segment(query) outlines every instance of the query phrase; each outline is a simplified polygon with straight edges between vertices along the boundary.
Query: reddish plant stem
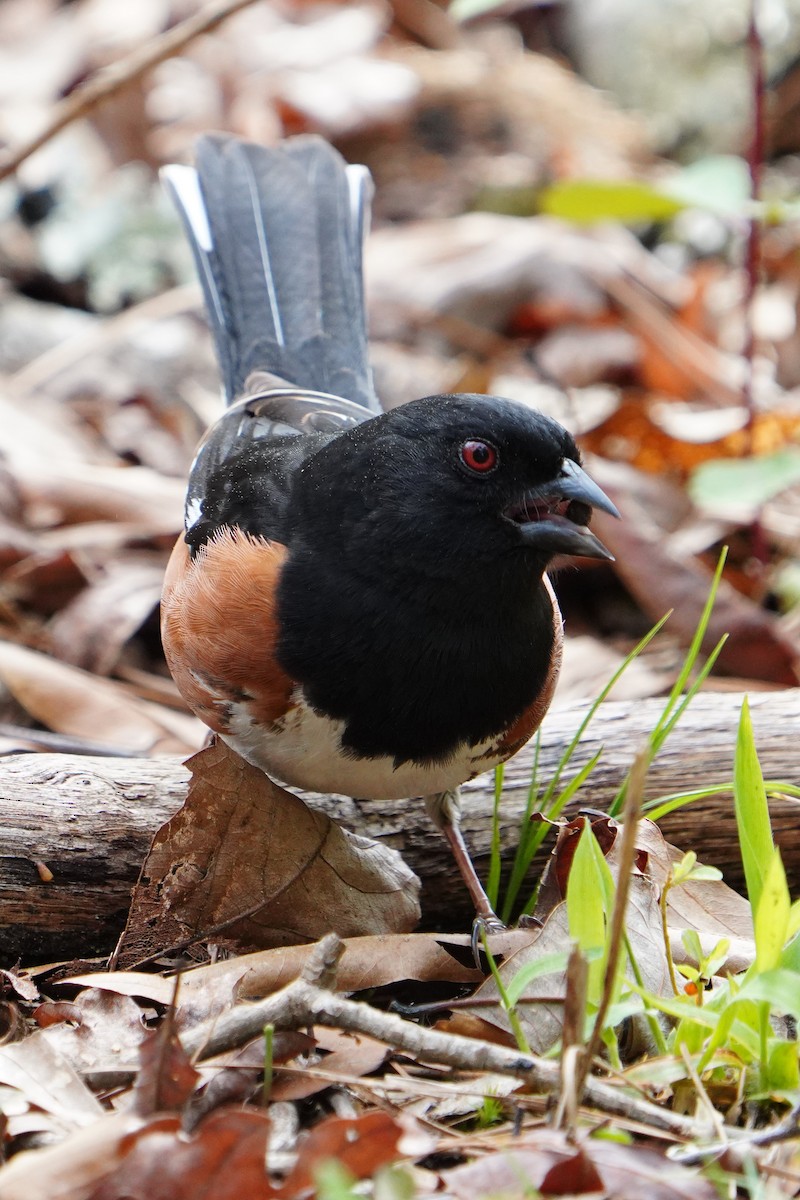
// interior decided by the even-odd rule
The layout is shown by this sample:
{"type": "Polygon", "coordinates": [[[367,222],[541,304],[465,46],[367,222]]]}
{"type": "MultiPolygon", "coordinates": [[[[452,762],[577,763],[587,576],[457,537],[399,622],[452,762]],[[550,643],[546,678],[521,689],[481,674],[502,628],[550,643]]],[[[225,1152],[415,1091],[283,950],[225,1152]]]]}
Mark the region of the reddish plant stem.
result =
{"type": "MultiPolygon", "coordinates": [[[[742,393],[748,416],[747,428],[748,440],[747,453],[752,456],[755,451],[755,424],[756,410],[754,390],[754,358],[755,350],[754,305],[761,274],[762,257],[761,218],[754,205],[761,199],[764,156],[764,133],[765,85],[762,46],[757,24],[757,11],[759,0],[751,0],[750,5],[747,41],[747,58],[751,83],[752,111],[751,132],[747,158],[754,211],[750,214],[745,260],[746,281],[744,303],[744,339],[743,354],[745,369],[742,393]]],[[[752,529],[752,547],[754,560],[763,568],[769,559],[760,518],[756,517],[752,529]]]]}

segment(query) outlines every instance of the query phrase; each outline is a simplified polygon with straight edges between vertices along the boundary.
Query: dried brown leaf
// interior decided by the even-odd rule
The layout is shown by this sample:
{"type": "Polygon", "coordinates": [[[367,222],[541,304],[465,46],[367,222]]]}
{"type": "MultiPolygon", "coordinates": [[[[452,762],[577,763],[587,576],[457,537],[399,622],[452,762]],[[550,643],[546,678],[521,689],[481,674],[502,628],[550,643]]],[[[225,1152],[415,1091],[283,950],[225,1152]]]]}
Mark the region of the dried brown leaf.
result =
{"type": "Polygon", "coordinates": [[[600,1139],[582,1139],[578,1148],[563,1132],[539,1128],[525,1133],[514,1141],[513,1147],[488,1154],[478,1160],[441,1173],[445,1191],[457,1200],[470,1200],[489,1195],[515,1197],[531,1192],[559,1196],[599,1194],[621,1200],[641,1200],[642,1195],[651,1200],[714,1200],[716,1189],[697,1172],[671,1162],[657,1151],[637,1146],[628,1146],[600,1139]]]}
{"type": "Polygon", "coordinates": [[[200,1077],[192,1065],[178,1038],[172,1020],[164,1019],[157,1029],[149,1031],[139,1046],[140,1066],[134,1089],[134,1109],[141,1116],[146,1117],[159,1112],[180,1112],[195,1089],[200,1077]]]}
{"type": "MultiPolygon", "coordinates": [[[[469,935],[401,934],[345,938],[343,955],[337,970],[337,986],[344,992],[384,986],[403,980],[444,981],[463,984],[480,982],[484,976],[472,963],[469,935]],[[463,952],[466,962],[459,961],[451,951],[463,952]]],[[[278,947],[195,968],[183,974],[178,999],[179,1019],[182,1029],[202,1021],[236,1002],[276,992],[301,974],[314,946],[278,947]]],[[[134,971],[117,971],[75,976],[61,981],[67,984],[79,984],[168,1004],[174,991],[172,981],[161,976],[134,971]]],[[[530,931],[513,930],[490,936],[490,948],[499,961],[530,941],[530,931]]]]}
{"type": "MultiPolygon", "coordinates": [[[[575,849],[586,818],[581,817],[559,829],[559,837],[543,878],[535,916],[545,924],[531,934],[529,943],[505,961],[499,968],[501,980],[507,985],[522,967],[555,953],[570,954],[571,942],[566,906],[563,902],[575,849]]],[[[637,964],[640,983],[655,994],[671,994],[659,905],[660,885],[648,873],[648,854],[643,845],[638,848],[637,868],[631,879],[625,925],[627,937],[637,964]]],[[[519,1001],[518,1009],[529,1044],[535,1053],[545,1053],[561,1037],[567,988],[566,971],[556,971],[533,979],[519,1001]]],[[[613,874],[617,872],[620,823],[604,816],[592,821],[592,827],[613,874]]],[[[510,1033],[510,1026],[500,1006],[486,1007],[482,1004],[467,1012],[510,1033]]],[[[490,977],[478,988],[474,998],[479,1001],[498,1000],[498,991],[494,979],[490,977]]],[[[645,831],[642,840],[654,829],[650,844],[658,845],[659,831],[649,822],[642,822],[645,831]]]]}
{"type": "MultiPolygon", "coordinates": [[[[591,463],[591,470],[623,514],[623,521],[616,521],[602,513],[595,513],[593,528],[616,557],[615,570],[649,618],[656,621],[672,608],[669,629],[687,645],[691,640],[709,594],[712,576],[710,571],[696,560],[688,560],[671,550],[661,529],[637,505],[628,503],[618,477],[612,480],[599,459],[591,463]]],[[[725,633],[729,637],[717,661],[725,672],[745,678],[760,679],[791,687],[797,685],[800,671],[800,644],[789,639],[775,616],[762,609],[721,580],[703,647],[707,654],[725,633]]]]}
{"type": "Polygon", "coordinates": [[[38,1006],[32,1015],[34,1020],[39,1028],[47,1028],[53,1025],[64,1023],[80,1024],[82,1020],[82,1014],[79,1006],[67,1001],[47,1001],[38,1006]]]}
{"type": "MultiPolygon", "coordinates": [[[[45,655],[8,642],[0,641],[0,678],[15,698],[33,718],[54,731],[141,753],[184,753],[193,747],[188,737],[176,735],[180,715],[131,696],[124,687],[62,663],[45,655]]],[[[185,719],[180,728],[187,733],[195,724],[185,719]]]]}
{"type": "Polygon", "coordinates": [[[0,968],[0,992],[11,991],[22,1000],[33,1003],[40,999],[40,995],[37,987],[29,977],[19,972],[0,968]]]}
{"type": "Polygon", "coordinates": [[[208,1200],[269,1200],[276,1194],[266,1175],[265,1162],[270,1123],[265,1113],[230,1108],[218,1110],[207,1117],[189,1137],[183,1136],[179,1118],[168,1116],[154,1118],[143,1128],[128,1136],[122,1147],[124,1158],[90,1195],[89,1200],[174,1200],[178,1196],[201,1195],[208,1200]]]}
{"type": "MultiPolygon", "coordinates": [[[[0,1083],[19,1091],[30,1109],[37,1112],[37,1127],[63,1134],[97,1120],[103,1113],[102,1107],[83,1082],[66,1056],[59,1052],[47,1035],[48,1031],[37,1031],[22,1041],[0,1047],[0,1083]]],[[[0,1195],[5,1195],[0,1185],[0,1195]]]]}
{"type": "Polygon", "coordinates": [[[125,1113],[99,1117],[86,1128],[79,1129],[58,1144],[20,1153],[0,1169],[0,1194],[4,1200],[87,1200],[96,1184],[106,1176],[120,1161],[127,1146],[126,1138],[139,1123],[137,1118],[125,1113]]]}
{"type": "Polygon", "coordinates": [[[74,523],[101,521],[130,523],[138,528],[145,527],[151,536],[162,534],[177,534],[181,526],[185,486],[180,480],[167,478],[145,467],[128,468],[99,466],[86,462],[67,463],[55,457],[51,460],[13,463],[13,474],[26,506],[29,523],[34,526],[48,527],[74,523]]]}
{"type": "Polygon", "coordinates": [[[115,1076],[136,1066],[139,1048],[145,1036],[142,1009],[129,997],[89,988],[81,992],[72,1003],[60,1022],[49,1024],[40,1035],[51,1045],[83,1076],[90,1075],[95,1085],[102,1081],[111,1087],[115,1076]]]}
{"type": "Polygon", "coordinates": [[[315,1075],[313,1070],[306,1073],[297,1069],[279,1074],[273,1085],[271,1096],[272,1100],[295,1100],[307,1098],[331,1086],[331,1080],[345,1076],[355,1078],[370,1074],[381,1066],[388,1056],[389,1050],[385,1044],[363,1035],[351,1035],[335,1029],[321,1027],[315,1030],[315,1037],[320,1049],[329,1052],[316,1065],[323,1074],[323,1078],[315,1075]]]}
{"type": "Polygon", "coordinates": [[[343,936],[408,930],[418,921],[417,882],[395,852],[343,831],[328,817],[309,808],[219,741],[188,761],[193,776],[184,808],[157,833],[137,888],[122,945],[120,962],[133,962],[188,939],[209,938],[243,949],[316,940],[331,929],[343,936]]]}
{"type": "MultiPolygon", "coordinates": [[[[752,940],[753,933],[751,909],[748,901],[721,880],[693,880],[669,891],[667,909],[671,925],[717,936],[752,940]]],[[[642,820],[637,831],[637,843],[647,854],[647,871],[660,891],[671,870],[683,857],[683,852],[667,842],[657,825],[650,821],[642,820]]]]}
{"type": "Polygon", "coordinates": [[[73,555],[68,551],[57,550],[53,552],[46,551],[30,554],[5,572],[3,579],[4,585],[15,602],[24,604],[37,612],[49,615],[56,612],[75,598],[86,585],[87,579],[84,570],[73,555]]]}
{"type": "Polygon", "coordinates": [[[175,1196],[200,1195],[210,1200],[277,1200],[300,1196],[314,1187],[315,1173],[321,1163],[334,1157],[357,1178],[366,1178],[396,1158],[403,1130],[388,1113],[372,1112],[352,1120],[330,1118],[314,1128],[305,1141],[297,1164],[282,1188],[275,1187],[267,1177],[265,1161],[270,1128],[270,1120],[262,1111],[229,1107],[212,1112],[187,1137],[177,1117],[157,1117],[122,1141],[123,1160],[90,1194],[87,1200],[174,1200],[175,1196]]]}
{"type": "Polygon", "coordinates": [[[158,606],[163,583],[163,563],[141,556],[130,555],[125,559],[109,565],[100,580],[84,590],[60,611],[51,624],[50,634],[53,653],[62,660],[98,675],[109,675],[114,668],[125,644],[158,606]]]}
{"type": "Polygon", "coordinates": [[[293,1197],[314,1186],[316,1169],[325,1161],[334,1159],[343,1165],[357,1179],[369,1178],[380,1168],[398,1158],[398,1146],[404,1130],[389,1113],[375,1111],[366,1113],[354,1119],[329,1118],[314,1127],[302,1147],[299,1159],[279,1195],[293,1197]]]}

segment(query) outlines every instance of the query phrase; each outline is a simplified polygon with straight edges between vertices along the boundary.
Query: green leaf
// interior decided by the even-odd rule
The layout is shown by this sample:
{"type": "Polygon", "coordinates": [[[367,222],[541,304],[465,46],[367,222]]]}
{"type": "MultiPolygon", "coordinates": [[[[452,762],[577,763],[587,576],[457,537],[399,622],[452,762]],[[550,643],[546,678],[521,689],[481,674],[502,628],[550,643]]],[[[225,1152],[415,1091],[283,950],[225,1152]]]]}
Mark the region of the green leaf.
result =
{"type": "Polygon", "coordinates": [[[792,933],[793,923],[791,916],[800,906],[800,900],[792,906],[789,925],[789,939],[781,955],[779,966],[784,969],[792,971],[800,978],[800,936],[796,933],[792,933]]]}
{"type": "Polygon", "coordinates": [[[800,980],[795,972],[778,968],[749,978],[744,983],[735,1002],[743,1001],[762,1002],[768,1003],[774,1012],[790,1015],[800,1021],[800,980]]]}
{"type": "Polygon", "coordinates": [[[693,929],[685,929],[680,937],[687,952],[693,960],[695,964],[699,964],[703,958],[703,952],[702,947],[698,933],[693,929]]]}
{"type": "Polygon", "coordinates": [[[662,186],[665,193],[689,206],[715,211],[721,215],[738,216],[748,215],[752,191],[752,185],[749,169],[744,159],[733,155],[714,155],[699,160],[683,168],[679,174],[664,182],[662,186]]]}
{"type": "Polygon", "coordinates": [[[791,906],[789,916],[787,931],[787,940],[793,938],[800,930],[800,900],[796,900],[791,906]]]}
{"type": "Polygon", "coordinates": [[[555,952],[543,956],[534,962],[530,962],[521,967],[507,985],[506,994],[509,1004],[513,1006],[519,1002],[530,983],[543,976],[566,971],[568,956],[566,952],[555,952]]]}
{"type": "MultiPolygon", "coordinates": [[[[553,185],[540,194],[540,210],[580,224],[605,220],[636,222],[669,220],[687,208],[700,208],[728,217],[750,216],[753,210],[750,173],[746,161],[734,155],[718,155],[699,160],[667,179],[653,184],[632,180],[564,180],[553,185]]],[[[455,0],[466,5],[485,3],[485,0],[455,0]]]]}
{"type": "Polygon", "coordinates": [[[744,459],[716,459],[705,462],[695,470],[688,483],[689,494],[695,504],[706,511],[730,517],[731,508],[736,513],[744,510],[757,512],[765,503],[800,481],[800,448],[787,447],[770,454],[744,459]]]}
{"type": "Polygon", "coordinates": [[[790,911],[790,896],[779,849],[775,848],[764,880],[761,894],[754,918],[754,929],[756,948],[755,970],[762,973],[778,966],[788,934],[790,911]]]}
{"type": "Polygon", "coordinates": [[[686,207],[684,202],[651,185],[633,181],[578,180],[563,180],[552,185],[540,193],[540,211],[577,223],[587,224],[608,220],[637,222],[669,220],[686,207]]]}
{"type": "Polygon", "coordinates": [[[770,1090],[795,1091],[800,1084],[800,1071],[798,1067],[798,1049],[797,1042],[777,1039],[770,1041],[766,1078],[766,1083],[770,1090]]]}
{"type": "Polygon", "coordinates": [[[748,700],[744,697],[738,731],[734,765],[734,801],[738,835],[749,901],[753,913],[757,913],[766,877],[772,861],[773,845],[769,813],[763,778],[755,746],[748,700]]]}
{"type": "Polygon", "coordinates": [[[448,11],[451,18],[460,23],[491,12],[499,8],[505,0],[453,0],[448,11]]]}
{"type": "Polygon", "coordinates": [[[357,1181],[350,1171],[339,1161],[332,1159],[327,1159],[320,1163],[314,1172],[317,1200],[358,1200],[358,1195],[355,1189],[357,1181]]]}
{"type": "MultiPolygon", "coordinates": [[[[585,953],[605,947],[606,932],[605,913],[607,906],[605,902],[607,884],[602,873],[594,847],[603,859],[589,822],[585,821],[572,862],[567,882],[566,901],[570,936],[585,953]]],[[[602,991],[603,973],[603,959],[597,959],[589,964],[588,997],[593,1003],[598,1003],[602,991]]]]}

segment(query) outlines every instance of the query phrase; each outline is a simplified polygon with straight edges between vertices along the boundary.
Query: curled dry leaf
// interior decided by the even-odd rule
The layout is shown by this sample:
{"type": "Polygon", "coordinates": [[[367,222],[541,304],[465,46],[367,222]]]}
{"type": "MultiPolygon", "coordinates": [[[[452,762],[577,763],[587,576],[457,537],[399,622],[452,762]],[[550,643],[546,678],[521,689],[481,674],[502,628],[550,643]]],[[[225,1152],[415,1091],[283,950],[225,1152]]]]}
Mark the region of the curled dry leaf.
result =
{"type": "MultiPolygon", "coordinates": [[[[569,955],[572,942],[564,897],[578,840],[584,828],[585,818],[580,817],[560,828],[557,842],[541,882],[539,900],[534,916],[545,924],[531,934],[529,943],[505,961],[499,968],[500,977],[506,988],[521,970],[554,954],[569,955]]],[[[636,869],[630,881],[625,928],[643,986],[657,994],[671,994],[658,899],[661,890],[647,872],[647,852],[639,850],[636,869]]],[[[523,991],[517,1009],[531,1049],[535,1053],[546,1053],[562,1036],[567,983],[566,968],[534,977],[523,991]]],[[[488,977],[474,995],[481,1004],[466,1013],[511,1034],[510,1025],[501,1007],[484,1007],[486,1000],[499,1000],[497,985],[493,977],[488,977]]],[[[591,822],[592,830],[614,875],[617,868],[615,852],[619,844],[619,823],[605,816],[591,822]]]]}
{"type": "Polygon", "coordinates": [[[28,522],[33,526],[46,527],[75,523],[102,521],[131,523],[136,528],[145,527],[150,535],[177,534],[181,526],[185,486],[180,480],[167,478],[145,467],[128,468],[99,466],[85,462],[69,463],[55,459],[47,462],[19,462],[13,464],[13,473],[27,511],[28,522]]]}
{"type": "MultiPolygon", "coordinates": [[[[753,933],[751,909],[748,901],[721,880],[702,880],[691,880],[677,888],[670,889],[667,902],[667,910],[671,925],[686,928],[718,937],[731,937],[752,942],[753,933]]],[[[668,842],[655,822],[641,820],[637,833],[637,844],[647,855],[647,871],[660,891],[672,869],[683,857],[683,852],[668,842]]],[[[613,870],[614,854],[613,849],[608,861],[613,870]]]]}
{"type": "Polygon", "coordinates": [[[134,1109],[142,1117],[161,1112],[180,1112],[194,1091],[201,1076],[193,1067],[176,1034],[173,1021],[165,1018],[157,1029],[149,1031],[142,1040],[139,1047],[140,1066],[134,1089],[134,1109]]]}
{"type": "Polygon", "coordinates": [[[109,675],[114,668],[126,642],[142,625],[158,605],[163,583],[163,563],[150,557],[129,555],[125,560],[110,564],[99,581],[85,589],[59,612],[50,626],[50,632],[53,651],[60,659],[98,675],[109,675]]]}
{"type": "Polygon", "coordinates": [[[388,1114],[373,1111],[353,1120],[330,1118],[314,1128],[303,1144],[299,1160],[282,1187],[275,1187],[266,1174],[266,1152],[272,1123],[261,1110],[229,1107],[210,1113],[188,1137],[183,1131],[179,1117],[158,1116],[130,1135],[121,1143],[122,1161],[91,1194],[90,1200],[173,1200],[177,1196],[201,1195],[209,1200],[288,1200],[313,1191],[317,1169],[324,1162],[336,1158],[355,1178],[370,1178],[378,1169],[396,1159],[403,1128],[388,1114]]]}
{"type": "MultiPolygon", "coordinates": [[[[590,470],[624,515],[624,520],[616,521],[599,512],[594,515],[593,528],[616,557],[615,570],[647,615],[655,622],[672,608],[669,630],[689,645],[708,597],[713,575],[696,560],[687,560],[670,549],[660,528],[638,506],[626,503],[625,493],[616,480],[610,482],[600,460],[593,460],[590,470]]],[[[721,580],[703,648],[707,654],[726,633],[728,637],[717,664],[730,674],[792,687],[797,686],[800,669],[800,642],[790,639],[776,617],[760,608],[721,580]]]]}
{"type": "MultiPolygon", "coordinates": [[[[81,1079],[67,1057],[58,1050],[47,1036],[48,1031],[39,1030],[22,1041],[0,1047],[0,1084],[17,1089],[29,1111],[10,1118],[10,1133],[15,1134],[23,1131],[42,1130],[61,1135],[96,1121],[103,1113],[101,1105],[81,1079]]],[[[0,1181],[0,1195],[7,1196],[0,1181]]]]}
{"type": "MultiPolygon", "coordinates": [[[[671,995],[659,900],[672,866],[682,858],[681,852],[666,842],[656,824],[644,819],[637,827],[636,868],[631,880],[625,931],[639,969],[639,981],[654,994],[671,995]]],[[[679,936],[686,927],[710,936],[710,945],[723,936],[736,936],[736,957],[746,965],[752,932],[748,902],[720,881],[697,880],[670,891],[668,901],[671,926],[671,948],[679,961],[686,959],[679,936]]],[[[506,987],[521,969],[552,954],[568,954],[571,942],[564,898],[578,838],[585,824],[583,816],[562,827],[541,883],[535,916],[545,924],[531,935],[529,943],[503,962],[498,970],[506,987]]],[[[532,1051],[543,1054],[562,1036],[563,1006],[567,986],[564,970],[535,977],[523,992],[518,1009],[532,1051]]],[[[602,815],[592,821],[592,829],[614,877],[618,872],[621,823],[602,815]]],[[[479,1006],[461,1011],[453,1022],[458,1028],[464,1012],[484,1023],[497,1026],[510,1036],[510,1027],[500,1007],[479,1006]]],[[[488,978],[475,993],[476,1001],[497,1000],[497,988],[493,978],[488,978]]],[[[722,969],[734,964],[730,959],[722,969]]]]}
{"type": "Polygon", "coordinates": [[[33,1019],[39,1028],[45,1028],[64,1023],[80,1024],[82,1020],[82,1015],[80,1007],[68,1001],[46,1001],[38,1006],[32,1014],[33,1019]]]}
{"type": "Polygon", "coordinates": [[[331,1080],[345,1077],[356,1078],[373,1073],[383,1064],[390,1052],[384,1043],[363,1035],[351,1035],[336,1029],[320,1027],[315,1029],[315,1038],[320,1049],[328,1052],[315,1065],[318,1071],[297,1069],[279,1074],[273,1085],[271,1096],[272,1100],[297,1100],[309,1097],[331,1086],[331,1080]]]}
{"type": "MultiPolygon", "coordinates": [[[[656,894],[651,884],[642,876],[634,876],[631,882],[626,924],[627,934],[640,971],[643,985],[655,993],[671,994],[656,894]]],[[[522,992],[517,1008],[527,1041],[533,1053],[544,1054],[561,1038],[566,990],[566,970],[552,971],[534,978],[522,992]]],[[[543,927],[530,937],[528,945],[506,960],[498,969],[505,988],[521,970],[551,955],[563,954],[566,962],[571,944],[566,905],[562,902],[551,912],[543,927]]],[[[504,1031],[508,1044],[513,1044],[510,1025],[500,1005],[497,987],[493,977],[488,977],[472,997],[478,1002],[475,1007],[461,1010],[448,1027],[454,1032],[463,1032],[470,1036],[483,1036],[481,1029],[461,1027],[459,1023],[463,1013],[504,1031]]]]}
{"type": "Polygon", "coordinates": [[[127,1137],[141,1122],[127,1112],[102,1117],[99,1112],[97,1118],[86,1128],[79,1129],[68,1138],[54,1145],[19,1153],[8,1163],[0,1168],[0,1194],[4,1200],[84,1200],[92,1194],[92,1189],[120,1162],[127,1147],[127,1137]]]}
{"type": "Polygon", "coordinates": [[[367,932],[385,934],[412,929],[419,917],[417,880],[394,851],[344,831],[327,816],[311,810],[220,741],[189,760],[192,778],[185,806],[157,833],[134,895],[132,910],[121,945],[120,963],[131,963],[188,940],[210,939],[240,949],[312,941],[333,930],[346,937],[367,932]]]}
{"type": "Polygon", "coordinates": [[[136,1066],[139,1047],[145,1037],[145,1030],[142,1009],[129,997],[88,988],[77,996],[60,1022],[49,1024],[40,1035],[61,1054],[82,1077],[90,1077],[94,1087],[113,1087],[118,1077],[136,1066]]]}
{"type": "MultiPolygon", "coordinates": [[[[479,983],[484,975],[473,965],[469,935],[448,935],[446,941],[436,934],[393,934],[350,938],[344,940],[344,952],[337,969],[337,987],[344,993],[389,985],[401,980],[444,981],[462,984],[479,983]],[[456,949],[464,953],[465,962],[453,956],[456,949]]],[[[274,993],[301,975],[315,947],[303,944],[256,952],[194,968],[183,974],[178,999],[178,1021],[181,1029],[190,1028],[237,1002],[274,993]]],[[[173,991],[173,981],[160,976],[132,970],[76,976],[61,981],[65,984],[79,984],[169,1004],[173,991]]],[[[496,959],[501,960],[531,940],[529,931],[513,930],[490,936],[489,945],[496,959]]]]}
{"type": "Polygon", "coordinates": [[[57,661],[45,655],[8,642],[0,641],[0,678],[17,701],[33,718],[54,731],[88,739],[93,743],[126,748],[129,752],[151,754],[181,754],[199,744],[201,726],[192,720],[131,696],[124,687],[57,661]],[[198,738],[192,743],[192,733],[198,738]]]}
{"type": "Polygon", "coordinates": [[[540,1128],[523,1133],[506,1149],[487,1154],[478,1160],[441,1173],[445,1192],[457,1200],[475,1200],[476,1196],[520,1195],[524,1190],[550,1196],[578,1196],[586,1194],[612,1196],[617,1200],[641,1200],[642,1195],[651,1200],[714,1200],[716,1189],[698,1173],[671,1162],[657,1151],[598,1139],[585,1138],[576,1146],[566,1133],[540,1128]]]}
{"type": "Polygon", "coordinates": [[[20,999],[33,1004],[40,999],[40,993],[33,980],[26,975],[15,971],[0,968],[0,992],[10,992],[20,999]]]}

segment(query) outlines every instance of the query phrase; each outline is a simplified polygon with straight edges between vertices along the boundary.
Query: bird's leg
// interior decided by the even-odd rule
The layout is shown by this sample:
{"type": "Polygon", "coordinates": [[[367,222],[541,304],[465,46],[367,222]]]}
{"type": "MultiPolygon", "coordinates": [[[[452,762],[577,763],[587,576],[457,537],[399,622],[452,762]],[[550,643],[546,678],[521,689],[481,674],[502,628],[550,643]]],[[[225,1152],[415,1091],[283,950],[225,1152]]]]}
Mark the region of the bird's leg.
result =
{"type": "Polygon", "coordinates": [[[454,859],[471,898],[476,912],[476,931],[483,929],[489,932],[501,931],[506,928],[495,913],[485,890],[478,877],[460,828],[460,793],[458,788],[425,797],[426,810],[434,823],[448,841],[454,859]]]}

